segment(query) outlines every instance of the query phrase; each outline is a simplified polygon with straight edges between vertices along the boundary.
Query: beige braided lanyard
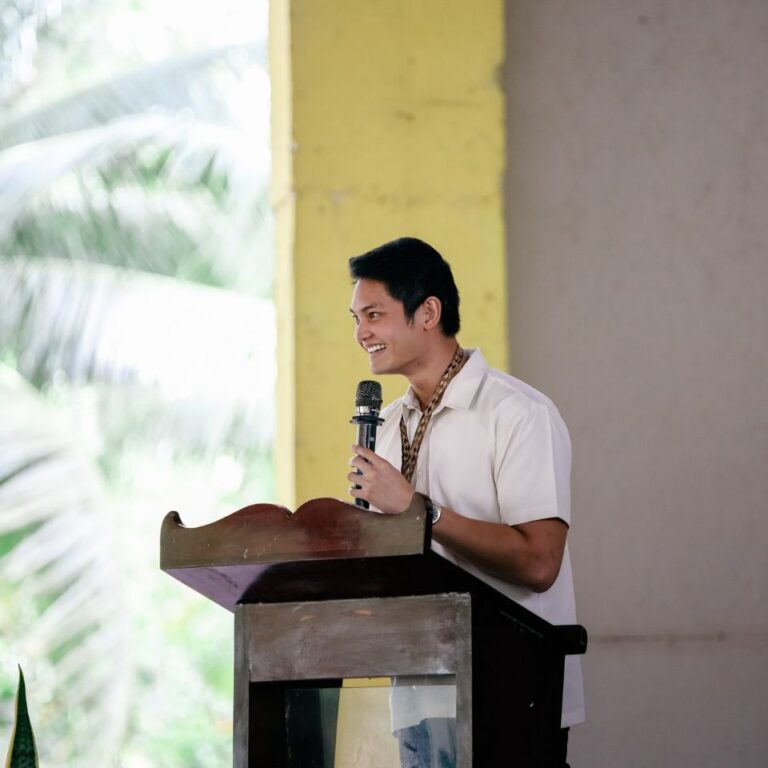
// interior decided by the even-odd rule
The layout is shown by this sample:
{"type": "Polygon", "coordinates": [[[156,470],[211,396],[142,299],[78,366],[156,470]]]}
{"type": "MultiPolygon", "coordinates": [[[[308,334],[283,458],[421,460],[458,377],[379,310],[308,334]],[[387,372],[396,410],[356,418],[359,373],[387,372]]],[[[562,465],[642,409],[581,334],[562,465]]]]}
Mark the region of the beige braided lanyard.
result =
{"type": "Polygon", "coordinates": [[[434,411],[439,404],[448,385],[452,379],[462,368],[468,357],[462,348],[458,346],[455,354],[442,376],[434,393],[421,416],[412,443],[410,443],[404,418],[401,414],[400,427],[402,454],[402,465],[401,472],[410,484],[414,473],[420,448],[428,426],[434,411]]]}

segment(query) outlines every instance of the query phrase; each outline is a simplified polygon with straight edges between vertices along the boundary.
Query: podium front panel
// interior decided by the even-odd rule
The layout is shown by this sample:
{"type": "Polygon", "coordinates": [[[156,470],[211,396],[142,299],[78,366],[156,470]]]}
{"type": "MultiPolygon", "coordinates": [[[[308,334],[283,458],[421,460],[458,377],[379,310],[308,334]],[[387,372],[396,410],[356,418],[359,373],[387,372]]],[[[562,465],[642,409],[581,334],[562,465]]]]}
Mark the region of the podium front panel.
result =
{"type": "MultiPolygon", "coordinates": [[[[345,768],[345,754],[364,755],[367,748],[383,751],[397,745],[392,730],[402,715],[403,699],[416,707],[439,705],[444,713],[454,712],[458,766],[471,766],[472,737],[471,598],[465,594],[444,594],[413,597],[360,599],[302,603],[240,605],[236,610],[235,689],[235,767],[345,768]],[[358,717],[364,709],[368,717],[358,717]]],[[[382,756],[380,765],[389,765],[382,756]]]]}

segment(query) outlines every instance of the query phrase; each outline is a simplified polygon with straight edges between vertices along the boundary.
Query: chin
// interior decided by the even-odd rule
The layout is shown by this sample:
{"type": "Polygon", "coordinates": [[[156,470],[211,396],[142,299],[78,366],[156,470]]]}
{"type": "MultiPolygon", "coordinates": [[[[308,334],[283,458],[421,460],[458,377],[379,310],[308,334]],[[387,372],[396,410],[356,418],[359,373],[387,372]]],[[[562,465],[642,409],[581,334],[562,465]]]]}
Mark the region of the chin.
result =
{"type": "Polygon", "coordinates": [[[376,375],[380,375],[385,374],[390,372],[386,364],[382,361],[371,359],[369,362],[369,367],[372,374],[376,375]]]}

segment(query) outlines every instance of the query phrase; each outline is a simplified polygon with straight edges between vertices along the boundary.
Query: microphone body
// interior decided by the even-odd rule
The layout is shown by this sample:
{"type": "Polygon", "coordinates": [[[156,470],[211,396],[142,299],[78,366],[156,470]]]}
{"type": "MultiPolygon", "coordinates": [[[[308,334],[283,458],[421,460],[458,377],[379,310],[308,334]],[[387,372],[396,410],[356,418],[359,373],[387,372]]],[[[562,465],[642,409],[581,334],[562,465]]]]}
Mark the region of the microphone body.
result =
{"type": "Polygon", "coordinates": [[[350,421],[357,426],[356,444],[367,448],[375,452],[376,438],[376,434],[378,426],[383,423],[383,420],[375,416],[357,415],[350,421]]]}
{"type": "MultiPolygon", "coordinates": [[[[365,380],[359,382],[356,393],[355,406],[355,414],[349,422],[357,426],[356,444],[374,451],[376,442],[376,433],[379,425],[383,424],[384,420],[378,417],[382,403],[381,386],[378,382],[365,380]]],[[[365,499],[355,498],[355,505],[365,509],[369,509],[369,504],[365,499]]]]}

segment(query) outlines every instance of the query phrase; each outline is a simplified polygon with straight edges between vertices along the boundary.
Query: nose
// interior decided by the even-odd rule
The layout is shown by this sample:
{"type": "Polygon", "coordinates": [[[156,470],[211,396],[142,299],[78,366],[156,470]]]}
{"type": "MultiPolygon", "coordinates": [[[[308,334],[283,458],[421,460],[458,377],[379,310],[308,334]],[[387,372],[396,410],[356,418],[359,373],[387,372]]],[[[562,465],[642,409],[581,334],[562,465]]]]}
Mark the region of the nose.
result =
{"type": "Polygon", "coordinates": [[[355,338],[356,342],[360,343],[370,336],[370,332],[368,328],[364,319],[360,319],[355,328],[355,338]]]}

